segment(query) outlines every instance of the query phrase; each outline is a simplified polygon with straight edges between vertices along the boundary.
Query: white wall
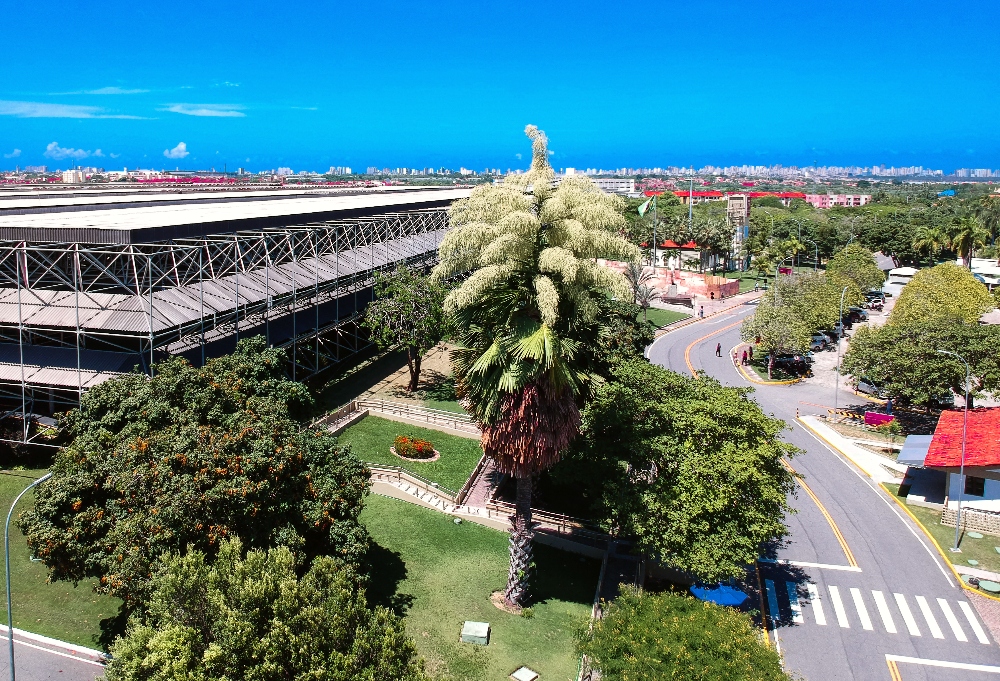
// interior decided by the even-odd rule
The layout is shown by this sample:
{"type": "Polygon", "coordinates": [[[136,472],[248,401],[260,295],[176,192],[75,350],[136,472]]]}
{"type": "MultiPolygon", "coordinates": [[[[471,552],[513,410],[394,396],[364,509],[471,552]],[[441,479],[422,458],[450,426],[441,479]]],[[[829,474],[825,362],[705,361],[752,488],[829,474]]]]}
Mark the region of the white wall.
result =
{"type": "MultiPolygon", "coordinates": [[[[974,508],[1000,512],[1000,481],[990,479],[986,479],[985,484],[984,497],[962,494],[962,508],[974,508]]],[[[962,478],[956,473],[952,473],[947,476],[948,508],[956,508],[959,495],[965,486],[961,484],[962,478]]]]}

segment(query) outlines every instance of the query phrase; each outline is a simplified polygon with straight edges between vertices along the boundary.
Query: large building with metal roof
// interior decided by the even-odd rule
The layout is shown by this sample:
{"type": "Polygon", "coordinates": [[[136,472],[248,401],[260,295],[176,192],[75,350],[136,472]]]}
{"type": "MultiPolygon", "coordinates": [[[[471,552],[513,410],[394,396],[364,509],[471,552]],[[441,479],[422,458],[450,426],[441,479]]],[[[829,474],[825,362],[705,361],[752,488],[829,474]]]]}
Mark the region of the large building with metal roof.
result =
{"type": "Polygon", "coordinates": [[[298,380],[312,376],[360,351],[367,343],[358,329],[359,317],[371,297],[374,273],[400,265],[426,267],[435,262],[437,249],[448,227],[447,209],[454,200],[470,195],[468,188],[399,188],[344,189],[302,188],[220,191],[116,188],[70,190],[0,190],[0,398],[5,412],[48,415],[75,405],[88,388],[136,367],[149,373],[152,364],[171,355],[183,355],[198,366],[210,357],[230,352],[239,338],[263,334],[270,344],[288,349],[290,374],[298,380]]]}

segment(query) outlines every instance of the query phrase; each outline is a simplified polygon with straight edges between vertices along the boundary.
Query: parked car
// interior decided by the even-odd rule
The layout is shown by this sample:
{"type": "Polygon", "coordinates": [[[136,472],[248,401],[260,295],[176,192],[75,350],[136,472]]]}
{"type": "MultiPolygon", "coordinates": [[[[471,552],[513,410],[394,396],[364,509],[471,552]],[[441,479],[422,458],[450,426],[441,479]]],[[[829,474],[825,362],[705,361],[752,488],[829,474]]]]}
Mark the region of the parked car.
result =
{"type": "Polygon", "coordinates": [[[833,338],[835,343],[837,338],[843,337],[845,333],[845,327],[843,323],[839,322],[830,330],[824,330],[821,332],[833,338]]]}
{"type": "Polygon", "coordinates": [[[884,399],[888,397],[885,391],[879,388],[867,377],[862,377],[856,381],[856,391],[870,395],[879,398],[884,399]]]}
{"type": "Polygon", "coordinates": [[[875,290],[865,293],[866,300],[871,301],[878,301],[884,304],[886,297],[883,291],[875,290]]]}
{"type": "Polygon", "coordinates": [[[812,335],[810,342],[810,348],[812,352],[818,352],[826,349],[829,344],[829,340],[825,334],[817,333],[812,335]]]}
{"type": "Polygon", "coordinates": [[[861,321],[867,321],[869,317],[867,310],[859,307],[849,307],[847,313],[853,323],[861,321]]]}
{"type": "Polygon", "coordinates": [[[775,358],[775,367],[797,376],[805,376],[811,374],[811,358],[807,352],[800,354],[778,354],[775,358]]]}

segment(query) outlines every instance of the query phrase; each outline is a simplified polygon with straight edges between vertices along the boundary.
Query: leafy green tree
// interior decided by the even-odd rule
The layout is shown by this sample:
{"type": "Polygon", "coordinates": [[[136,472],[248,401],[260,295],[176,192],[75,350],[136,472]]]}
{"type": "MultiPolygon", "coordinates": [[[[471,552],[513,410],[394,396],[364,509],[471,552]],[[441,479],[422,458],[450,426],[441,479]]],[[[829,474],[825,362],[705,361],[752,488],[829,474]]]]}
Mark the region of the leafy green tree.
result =
{"type": "Polygon", "coordinates": [[[599,314],[604,321],[594,351],[594,372],[601,377],[609,377],[612,366],[621,362],[638,357],[643,357],[644,349],[654,341],[654,332],[649,323],[638,321],[639,306],[626,301],[607,299],[601,301],[599,314]]]}
{"type": "MultiPolygon", "coordinates": [[[[796,277],[787,276],[778,278],[759,300],[754,315],[745,319],[741,327],[741,336],[744,341],[756,343],[759,349],[768,354],[768,376],[772,377],[776,354],[787,352],[805,352],[809,347],[811,336],[819,327],[817,322],[824,309],[805,310],[803,291],[796,282],[796,277]]],[[[836,311],[839,316],[839,293],[836,311]]]]}
{"type": "Polygon", "coordinates": [[[693,681],[790,681],[790,677],[783,671],[780,654],[763,643],[750,617],[736,610],[672,593],[653,594],[625,588],[620,596],[608,605],[602,618],[595,621],[591,630],[583,630],[578,635],[578,651],[589,658],[590,664],[607,681],[658,681],[666,679],[693,681]]]}
{"type": "MultiPolygon", "coordinates": [[[[857,293],[862,294],[870,290],[880,288],[885,280],[885,275],[879,268],[872,253],[860,245],[851,244],[833,256],[828,263],[826,271],[827,275],[837,287],[852,286],[856,287],[855,291],[849,290],[849,294],[857,293]]],[[[860,302],[855,294],[854,299],[855,304],[860,302]]]]}
{"type": "Polygon", "coordinates": [[[632,292],[624,276],[594,262],[599,257],[631,262],[639,256],[636,247],[619,236],[623,225],[619,198],[605,194],[587,178],[566,178],[553,191],[546,137],[531,125],[525,131],[534,144],[531,170],[522,176],[508,176],[504,184],[476,187],[469,199],[457,201],[450,211],[453,228],[443,241],[434,275],[440,279],[462,271],[476,271],[446,298],[445,309],[454,316],[462,347],[451,354],[459,393],[482,429],[482,447],[500,471],[516,478],[516,510],[511,521],[511,559],[505,598],[516,607],[527,604],[533,530],[531,523],[532,477],[555,464],[579,430],[579,405],[592,386],[595,359],[589,349],[596,345],[604,321],[600,316],[600,301],[609,296],[631,301],[632,292]]]}
{"type": "Polygon", "coordinates": [[[976,324],[982,315],[995,305],[986,287],[977,281],[968,270],[953,263],[943,263],[934,267],[920,270],[903,289],[889,317],[889,324],[906,324],[917,323],[927,320],[961,320],[969,324],[976,324]]]}
{"type": "Polygon", "coordinates": [[[752,199],[754,207],[769,208],[774,208],[781,209],[785,207],[780,198],[773,196],[765,196],[752,199]]]}
{"type": "Polygon", "coordinates": [[[262,337],[241,340],[234,354],[211,360],[201,369],[177,357],[157,365],[154,379],[131,373],[96,386],[83,397],[81,408],[69,412],[62,423],[71,442],[55,456],[52,479],[37,489],[35,506],[18,521],[33,552],[49,567],[51,580],[100,580],[96,590],[122,598],[128,610],[147,602],[152,565],[163,552],[179,551],[188,545],[212,555],[226,536],[239,535],[250,548],[286,545],[304,562],[318,555],[332,555],[346,561],[359,561],[368,545],[367,533],[357,519],[370,482],[365,467],[327,433],[303,429],[293,416],[305,414],[313,404],[306,387],[284,378],[285,351],[267,348],[262,337]]]}
{"type": "Polygon", "coordinates": [[[127,634],[114,642],[106,672],[107,681],[253,681],[325,679],[344,681],[422,681],[426,678],[412,641],[406,636],[403,620],[384,608],[369,609],[354,574],[329,557],[318,557],[300,580],[295,556],[287,547],[249,551],[244,559],[240,540],[223,540],[214,560],[190,547],[185,555],[165,554],[155,567],[149,606],[145,614],[131,616],[127,634]]]}
{"type": "Polygon", "coordinates": [[[567,461],[557,467],[555,474],[573,477],[589,498],[598,500],[592,512],[610,532],[635,538],[641,550],[663,563],[712,582],[741,574],[758,557],[761,544],[787,535],[784,516],[792,511],[787,499],[794,491],[794,477],[782,464],[782,459],[798,451],[779,437],[786,424],[764,414],[745,389],[729,388],[706,376],[696,380],[651,364],[640,357],[614,366],[610,378],[599,387],[583,412],[584,435],[575,442],[567,461]]]}
{"type": "Polygon", "coordinates": [[[372,340],[382,349],[403,345],[406,349],[410,381],[407,388],[411,392],[417,390],[423,354],[448,334],[448,325],[443,305],[448,288],[440,282],[419,274],[408,268],[401,267],[389,274],[377,273],[375,281],[375,299],[366,307],[363,325],[370,330],[372,340]]]}
{"type": "Polygon", "coordinates": [[[903,324],[891,322],[881,327],[862,327],[854,335],[843,361],[843,370],[856,378],[867,377],[901,403],[931,407],[936,406],[937,400],[952,393],[964,394],[965,366],[945,355],[937,354],[938,349],[948,350],[962,355],[970,365],[971,374],[970,397],[976,398],[986,394],[1000,396],[1000,327],[965,323],[953,318],[931,318],[903,324]]]}

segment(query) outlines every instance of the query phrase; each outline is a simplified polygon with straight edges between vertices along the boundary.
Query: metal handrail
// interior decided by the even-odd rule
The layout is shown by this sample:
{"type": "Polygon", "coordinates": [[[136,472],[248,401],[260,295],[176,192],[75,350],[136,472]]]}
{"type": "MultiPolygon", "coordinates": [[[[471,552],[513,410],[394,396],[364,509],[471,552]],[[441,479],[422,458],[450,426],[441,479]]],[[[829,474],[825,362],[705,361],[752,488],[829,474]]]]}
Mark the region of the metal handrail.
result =
{"type": "Polygon", "coordinates": [[[426,491],[433,493],[445,498],[454,503],[457,496],[457,492],[436,482],[432,481],[404,468],[397,466],[366,463],[369,469],[373,474],[390,475],[394,475],[398,479],[407,478],[407,481],[421,487],[426,491]]]}
{"type": "Polygon", "coordinates": [[[431,408],[399,402],[377,399],[357,399],[355,401],[359,408],[370,407],[376,407],[380,410],[384,411],[389,410],[394,410],[402,412],[434,416],[458,422],[470,424],[474,425],[474,420],[470,415],[463,413],[431,408]]]}

